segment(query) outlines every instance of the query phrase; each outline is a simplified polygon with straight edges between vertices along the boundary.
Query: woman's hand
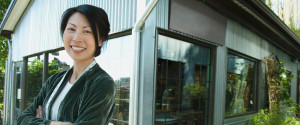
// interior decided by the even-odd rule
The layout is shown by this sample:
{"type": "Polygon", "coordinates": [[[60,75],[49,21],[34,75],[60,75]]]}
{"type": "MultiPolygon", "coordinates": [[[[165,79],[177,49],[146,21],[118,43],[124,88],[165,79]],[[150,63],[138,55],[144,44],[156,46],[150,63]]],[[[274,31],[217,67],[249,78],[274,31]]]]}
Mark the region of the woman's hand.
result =
{"type": "Polygon", "coordinates": [[[43,118],[43,109],[41,105],[40,104],[36,110],[36,117],[39,118],[43,118]]]}
{"type": "Polygon", "coordinates": [[[49,125],[74,125],[72,123],[68,122],[63,122],[51,121],[49,125]]]}
{"type": "MultiPolygon", "coordinates": [[[[36,117],[39,118],[43,118],[43,109],[41,105],[40,104],[36,110],[36,117]]],[[[68,122],[62,122],[52,121],[51,120],[50,125],[74,125],[72,123],[68,122]]]]}

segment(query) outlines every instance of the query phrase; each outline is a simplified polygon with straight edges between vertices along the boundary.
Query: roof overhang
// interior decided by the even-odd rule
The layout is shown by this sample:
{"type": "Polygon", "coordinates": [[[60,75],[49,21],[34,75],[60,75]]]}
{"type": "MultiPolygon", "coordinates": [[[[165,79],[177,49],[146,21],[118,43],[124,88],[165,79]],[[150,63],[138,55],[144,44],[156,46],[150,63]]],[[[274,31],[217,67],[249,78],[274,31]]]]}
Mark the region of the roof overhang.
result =
{"type": "Polygon", "coordinates": [[[31,0],[12,0],[1,23],[0,28],[0,35],[9,38],[11,38],[11,35],[22,15],[25,11],[25,10],[29,4],[31,0]]]}
{"type": "Polygon", "coordinates": [[[262,37],[275,45],[294,57],[300,60],[300,40],[286,24],[264,3],[260,0],[224,0],[226,1],[220,0],[205,0],[205,4],[206,3],[219,12],[237,21],[258,34],[262,37]]]}
{"type": "MultiPolygon", "coordinates": [[[[222,13],[244,25],[261,36],[265,39],[271,42],[286,52],[300,60],[300,40],[288,27],[277,15],[260,0],[232,0],[228,1],[218,0],[205,0],[205,4],[206,3],[221,13],[222,13]]],[[[25,10],[29,4],[31,0],[13,0],[10,5],[1,23],[0,28],[0,35],[5,37],[10,38],[12,33],[25,10]]]]}

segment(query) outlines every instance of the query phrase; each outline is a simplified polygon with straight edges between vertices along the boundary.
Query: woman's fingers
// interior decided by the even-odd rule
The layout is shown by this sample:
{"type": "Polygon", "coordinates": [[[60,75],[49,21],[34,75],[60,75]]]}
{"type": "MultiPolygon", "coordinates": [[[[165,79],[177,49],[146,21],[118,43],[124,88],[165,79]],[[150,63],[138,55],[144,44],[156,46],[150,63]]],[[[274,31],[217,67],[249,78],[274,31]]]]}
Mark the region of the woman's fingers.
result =
{"type": "Polygon", "coordinates": [[[39,118],[39,111],[38,110],[40,109],[36,109],[36,117],[39,118]]]}
{"type": "Polygon", "coordinates": [[[43,118],[43,110],[41,105],[40,104],[36,110],[36,117],[39,118],[43,118]]]}
{"type": "Polygon", "coordinates": [[[49,125],[73,125],[73,123],[67,122],[63,122],[55,121],[51,121],[49,125]]]}
{"type": "Polygon", "coordinates": [[[43,110],[41,105],[39,105],[39,110],[40,116],[39,114],[40,118],[43,118],[43,110]]]}

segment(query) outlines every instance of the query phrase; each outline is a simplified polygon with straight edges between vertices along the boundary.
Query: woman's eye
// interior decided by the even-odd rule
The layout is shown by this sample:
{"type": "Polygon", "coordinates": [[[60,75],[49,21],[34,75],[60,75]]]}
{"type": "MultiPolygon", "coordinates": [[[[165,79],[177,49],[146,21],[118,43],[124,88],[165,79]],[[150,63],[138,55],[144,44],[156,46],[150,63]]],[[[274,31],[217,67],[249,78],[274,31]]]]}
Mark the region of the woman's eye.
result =
{"type": "Polygon", "coordinates": [[[88,33],[88,34],[92,32],[88,30],[84,30],[84,33],[88,33]]]}
{"type": "Polygon", "coordinates": [[[73,28],[67,28],[68,31],[75,31],[75,29],[73,28]]]}

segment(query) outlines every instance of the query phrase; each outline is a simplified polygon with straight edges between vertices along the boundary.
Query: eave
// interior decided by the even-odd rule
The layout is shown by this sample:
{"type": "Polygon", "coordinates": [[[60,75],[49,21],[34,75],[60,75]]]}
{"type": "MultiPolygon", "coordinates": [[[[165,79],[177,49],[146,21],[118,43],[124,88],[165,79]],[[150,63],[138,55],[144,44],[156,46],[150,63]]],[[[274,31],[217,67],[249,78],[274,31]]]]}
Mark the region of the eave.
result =
{"type": "Polygon", "coordinates": [[[205,3],[206,3],[219,12],[237,21],[248,28],[256,33],[265,39],[292,56],[300,60],[300,40],[290,29],[275,13],[260,0],[228,0],[224,1],[220,0],[206,0],[205,3]]]}
{"type": "Polygon", "coordinates": [[[30,0],[12,0],[10,4],[2,21],[0,25],[0,35],[6,37],[10,39],[11,37],[11,35],[22,15],[25,11],[30,2],[30,0]]]}

